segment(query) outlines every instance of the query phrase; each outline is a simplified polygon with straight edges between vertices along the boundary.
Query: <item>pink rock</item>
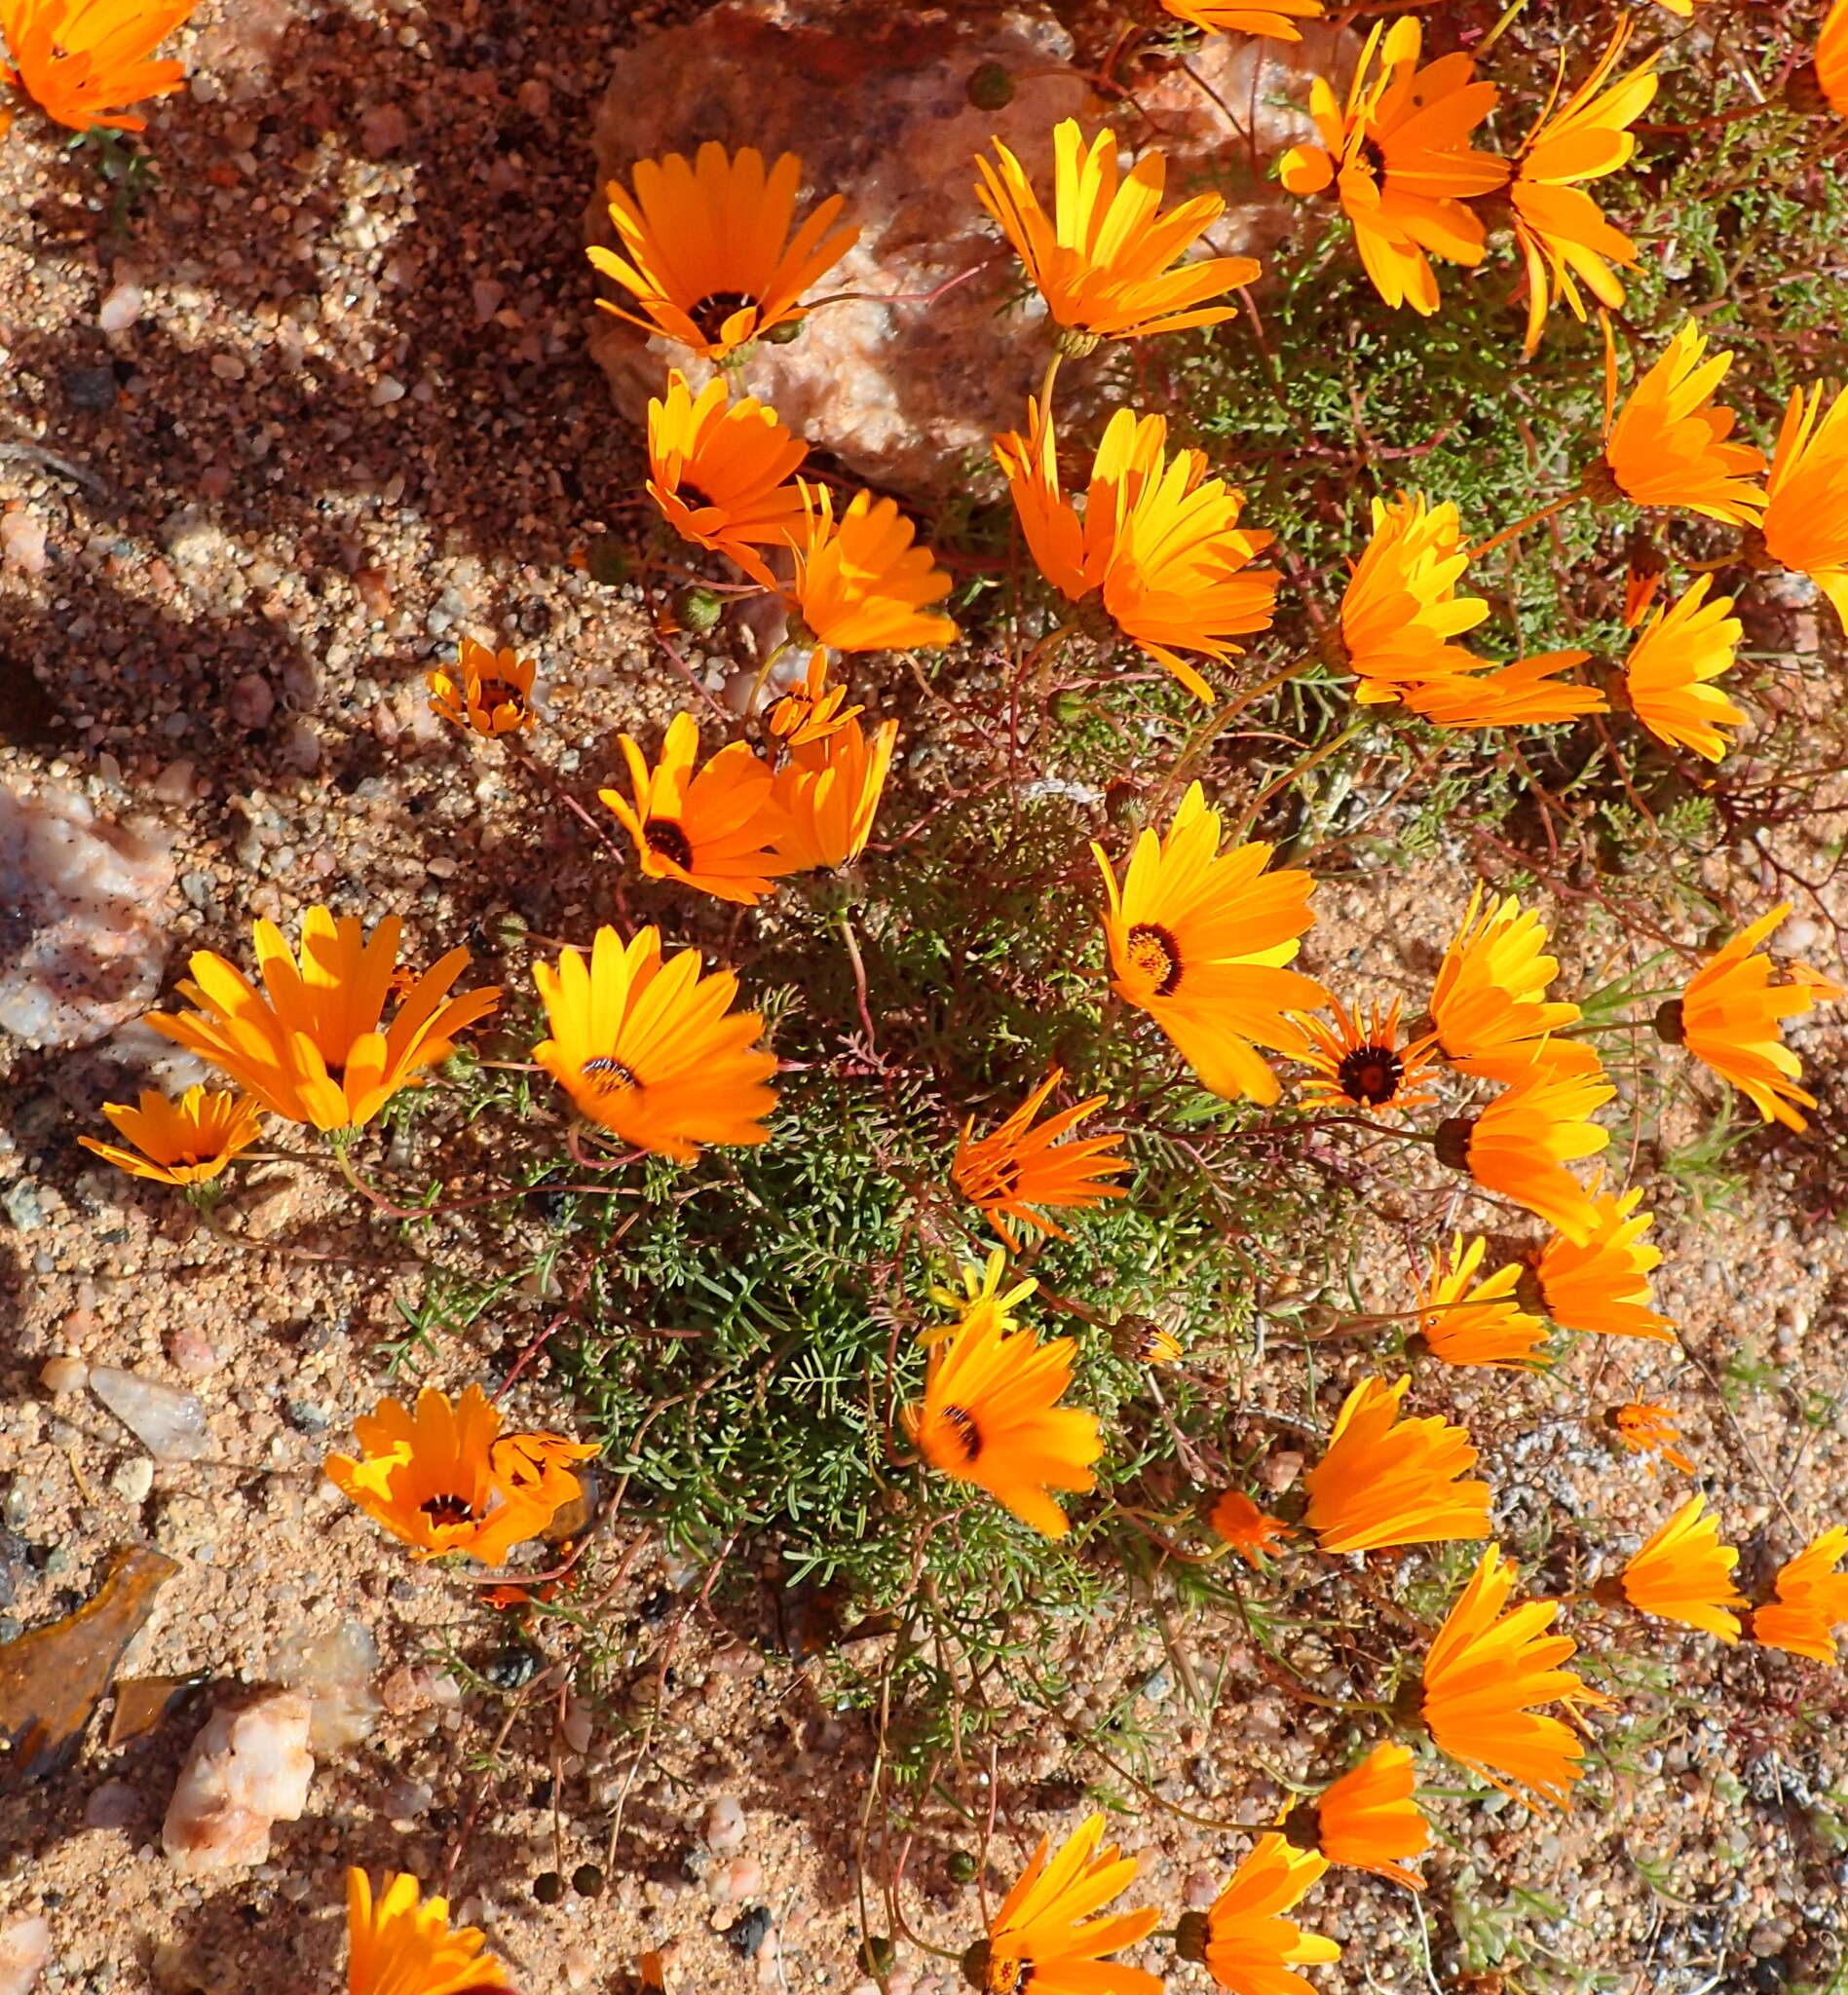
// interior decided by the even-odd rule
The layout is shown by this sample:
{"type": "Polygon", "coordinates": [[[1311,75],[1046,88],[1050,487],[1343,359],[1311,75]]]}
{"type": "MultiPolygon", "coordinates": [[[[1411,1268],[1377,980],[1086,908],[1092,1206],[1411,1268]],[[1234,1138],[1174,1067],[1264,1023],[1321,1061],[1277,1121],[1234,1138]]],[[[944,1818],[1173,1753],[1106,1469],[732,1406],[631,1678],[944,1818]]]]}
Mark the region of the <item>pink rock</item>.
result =
{"type": "Polygon", "coordinates": [[[238,677],[229,690],[227,704],[231,719],[239,726],[252,730],[265,726],[273,715],[276,703],[275,690],[262,673],[250,672],[238,677]]]}
{"type": "Polygon", "coordinates": [[[14,1920],[0,1929],[0,1995],[27,1995],[51,1956],[51,1931],[48,1921],[40,1914],[14,1920]]]}
{"type": "Polygon", "coordinates": [[[745,1855],[716,1868],[708,1879],[707,1890],[714,1902],[721,1904],[741,1903],[761,1896],[764,1886],[764,1874],[761,1863],[756,1857],[745,1855]]]}
{"type": "Polygon", "coordinates": [[[47,564],[47,527],[34,515],[22,509],[6,512],[0,519],[0,560],[7,566],[33,577],[44,574],[47,564]]]}
{"type": "Polygon", "coordinates": [[[218,1368],[219,1354],[208,1338],[197,1329],[189,1326],[179,1326],[170,1333],[167,1341],[167,1353],[170,1361],[183,1375],[194,1378],[207,1376],[218,1368]]]}
{"type": "Polygon", "coordinates": [[[270,1855],[270,1828],[276,1821],[297,1821],[304,1811],[316,1764],[307,1745],[312,1713],[307,1699],[293,1691],[275,1691],[237,1711],[215,1711],[195,1740],[182,1769],[163,1826],[163,1850],[180,1872],[195,1875],[263,1863],[270,1855]]]}

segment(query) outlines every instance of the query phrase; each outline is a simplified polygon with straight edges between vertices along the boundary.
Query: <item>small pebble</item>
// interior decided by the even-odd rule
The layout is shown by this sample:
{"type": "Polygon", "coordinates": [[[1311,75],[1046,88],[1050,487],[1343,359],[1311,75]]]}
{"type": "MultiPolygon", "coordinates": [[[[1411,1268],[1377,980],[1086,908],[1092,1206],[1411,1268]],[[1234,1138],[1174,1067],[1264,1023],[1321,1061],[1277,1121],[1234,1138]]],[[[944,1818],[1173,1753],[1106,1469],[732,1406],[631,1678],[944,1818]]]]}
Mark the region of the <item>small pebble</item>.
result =
{"type": "Polygon", "coordinates": [[[0,562],[31,577],[43,574],[47,565],[47,533],[44,523],[28,512],[19,509],[0,516],[0,562]]]}
{"type": "Polygon", "coordinates": [[[108,1780],[93,1790],[85,1804],[84,1820],[87,1826],[99,1829],[120,1829],[129,1827],[142,1818],[146,1808],[145,1799],[138,1789],[121,1780],[108,1780]]]}
{"type": "Polygon", "coordinates": [[[368,400],[373,407],[381,407],[393,404],[403,398],[407,391],[403,383],[391,376],[384,376],[369,392],[368,400]]]}
{"type": "Polygon", "coordinates": [[[232,721],[245,728],[254,730],[267,724],[275,711],[276,696],[270,681],[261,673],[252,672],[242,675],[232,686],[226,700],[232,721]]]}
{"type": "Polygon", "coordinates": [[[179,1326],[169,1334],[166,1345],[168,1358],[174,1368],[187,1377],[205,1377],[213,1373],[219,1365],[219,1353],[203,1332],[190,1326],[179,1326]]]}
{"type": "Polygon", "coordinates": [[[403,110],[396,104],[375,105],[363,113],[360,122],[361,145],[370,158],[379,159],[402,148],[408,139],[408,124],[403,110]]]}
{"type": "Polygon", "coordinates": [[[145,306],[145,294],[138,282],[128,279],[116,282],[103,299],[98,311],[97,323],[102,331],[111,333],[127,330],[138,320],[145,306]]]}
{"type": "Polygon", "coordinates": [[[764,1885],[764,1874],[761,1863],[755,1856],[745,1855],[714,1868],[707,1880],[707,1894],[717,1904],[739,1903],[761,1893],[764,1885]]]}
{"type": "Polygon", "coordinates": [[[390,1782],[379,1797],[381,1812],[394,1822],[413,1820],[427,1813],[434,1803],[434,1791],[428,1784],[419,1780],[400,1776],[390,1782]]]}
{"type": "Polygon", "coordinates": [[[82,1359],[66,1355],[52,1358],[45,1363],[39,1374],[40,1384],[49,1392],[57,1396],[82,1389],[89,1377],[89,1367],[82,1359]]]}
{"type": "Polygon", "coordinates": [[[211,1437],[204,1407],[195,1395],[117,1368],[104,1366],[93,1369],[89,1380],[92,1392],[140,1442],[156,1461],[195,1460],[210,1447],[211,1437]]]}
{"type": "Polygon", "coordinates": [[[124,1460],[110,1476],[110,1487],[114,1492],[132,1505],[137,1505],[146,1500],[152,1489],[154,1465],[149,1457],[142,1455],[124,1460]]]}
{"type": "Polygon", "coordinates": [[[742,1805],[734,1795],[723,1794],[713,1799],[704,1816],[701,1834],[707,1848],[717,1855],[733,1855],[742,1850],[747,1836],[747,1826],[742,1805]]]}

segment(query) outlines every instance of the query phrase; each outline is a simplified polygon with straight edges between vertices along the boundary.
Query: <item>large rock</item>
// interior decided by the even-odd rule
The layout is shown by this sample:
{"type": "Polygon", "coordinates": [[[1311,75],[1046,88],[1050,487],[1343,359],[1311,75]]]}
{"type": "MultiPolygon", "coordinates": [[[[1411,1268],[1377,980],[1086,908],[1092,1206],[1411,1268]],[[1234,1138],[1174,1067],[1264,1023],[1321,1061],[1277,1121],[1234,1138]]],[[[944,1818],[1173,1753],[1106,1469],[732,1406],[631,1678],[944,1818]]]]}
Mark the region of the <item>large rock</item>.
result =
{"type": "MultiPolygon", "coordinates": [[[[803,158],[807,204],[839,191],[861,239],[819,289],[903,296],[896,306],[856,299],[816,312],[789,345],[763,344],[734,370],[738,389],[772,403],[790,427],[868,481],[927,502],[967,489],[972,474],[987,479],[991,433],[1019,427],[1046,358],[1043,308],[974,195],[974,158],[999,134],[1050,193],[1050,132],[1066,116],[1095,130],[1108,108],[1071,64],[1071,42],[1047,6],[898,8],[888,0],[724,0],[694,22],[649,34],[620,55],[594,129],[599,182],[585,217],[591,242],[614,243],[602,186],[629,182],[633,162],[715,140],[803,158]],[[969,79],[987,62],[1006,69],[1015,94],[999,112],[969,103],[969,79]]],[[[1294,207],[1265,178],[1269,156],[1307,132],[1306,121],[1269,100],[1307,98],[1307,81],[1288,73],[1326,56],[1326,38],[1301,50],[1221,36],[1192,58],[1212,95],[1177,69],[1156,76],[1152,120],[1121,119],[1131,142],[1153,140],[1171,153],[1170,196],[1213,185],[1230,204],[1211,246],[1220,253],[1263,253],[1287,231],[1294,207]],[[1215,95],[1242,117],[1255,107],[1255,138],[1239,132],[1215,95]]],[[[711,366],[600,310],[590,342],[622,410],[639,424],[672,364],[702,384],[711,366]]],[[[1120,369],[1120,349],[1108,348],[1061,374],[1061,407],[1071,421],[1096,411],[1106,375],[1120,369]]]]}
{"type": "Polygon", "coordinates": [[[269,1691],[239,1710],[217,1709],[196,1737],[183,1765],[163,1826],[163,1848],[177,1870],[196,1876],[267,1862],[273,1823],[297,1821],[305,1811],[315,1764],[308,1743],[312,1713],[307,1699],[293,1691],[269,1691]]]}

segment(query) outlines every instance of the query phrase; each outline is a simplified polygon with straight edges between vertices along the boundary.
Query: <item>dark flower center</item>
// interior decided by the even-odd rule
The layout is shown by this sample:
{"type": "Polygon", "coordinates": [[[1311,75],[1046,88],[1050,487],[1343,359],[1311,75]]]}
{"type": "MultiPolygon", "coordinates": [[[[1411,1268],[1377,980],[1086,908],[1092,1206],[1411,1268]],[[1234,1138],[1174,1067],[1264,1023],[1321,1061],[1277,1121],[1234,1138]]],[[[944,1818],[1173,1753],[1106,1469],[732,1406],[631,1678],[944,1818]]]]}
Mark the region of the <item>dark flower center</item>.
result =
{"type": "Polygon", "coordinates": [[[1451,1169],[1469,1171],[1471,1140],[1479,1118],[1473,1117],[1450,1117],[1441,1122],[1434,1135],[1433,1146],[1437,1159],[1451,1169]]]}
{"type": "Polygon", "coordinates": [[[1153,995],[1160,998],[1170,997],[1181,982],[1183,967],[1179,948],[1171,931],[1156,924],[1143,923],[1131,926],[1126,939],[1125,954],[1131,965],[1154,984],[1153,995]]]}
{"type": "Polygon", "coordinates": [[[1378,1045],[1366,1045],[1353,1048],[1340,1061],[1337,1073],[1342,1091],[1350,1100],[1377,1107],[1390,1103],[1396,1095],[1404,1073],[1404,1063],[1394,1048],[1378,1045]]]}
{"type": "Polygon", "coordinates": [[[465,1525],[474,1521],[475,1513],[471,1504],[462,1496],[451,1494],[437,1494],[426,1499],[419,1508],[438,1527],[449,1527],[465,1525]]]}
{"type": "Polygon", "coordinates": [[[1383,150],[1376,139],[1364,136],[1358,149],[1361,158],[1377,180],[1383,180],[1387,169],[1387,163],[1383,150]]]}
{"type": "Polygon", "coordinates": [[[1304,1800],[1292,1808],[1282,1824],[1282,1835],[1292,1847],[1306,1853],[1319,1853],[1321,1829],[1319,1804],[1304,1800]]]}
{"type": "Polygon", "coordinates": [[[598,1095],[614,1094],[627,1088],[640,1088],[642,1083],[632,1071],[612,1056],[595,1056],[582,1063],[581,1073],[598,1095]]]}
{"type": "Polygon", "coordinates": [[[707,342],[716,342],[720,337],[726,320],[739,310],[756,305],[758,301],[746,294],[738,291],[718,291],[707,294],[690,308],[688,316],[707,342]]]}
{"type": "Polygon", "coordinates": [[[942,1409],[941,1418],[944,1424],[955,1431],[965,1464],[973,1464],[982,1452],[984,1442],[978,1426],[972,1414],[962,1408],[952,1405],[942,1409]]]}
{"type": "Polygon", "coordinates": [[[476,681],[477,691],[476,703],[485,708],[492,709],[505,705],[513,707],[516,712],[524,712],[524,696],[516,685],[496,676],[476,681]]]}
{"type": "Polygon", "coordinates": [[[1021,1181],[1021,1170],[1018,1160],[1011,1158],[1003,1158],[992,1163],[986,1175],[987,1181],[983,1187],[984,1193],[990,1196],[998,1194],[1011,1199],[1018,1191],[1021,1181]]]}
{"type": "Polygon", "coordinates": [[[651,849],[684,870],[691,870],[694,860],[693,845],[683,827],[674,820],[652,818],[645,820],[643,829],[645,841],[651,849]]]}

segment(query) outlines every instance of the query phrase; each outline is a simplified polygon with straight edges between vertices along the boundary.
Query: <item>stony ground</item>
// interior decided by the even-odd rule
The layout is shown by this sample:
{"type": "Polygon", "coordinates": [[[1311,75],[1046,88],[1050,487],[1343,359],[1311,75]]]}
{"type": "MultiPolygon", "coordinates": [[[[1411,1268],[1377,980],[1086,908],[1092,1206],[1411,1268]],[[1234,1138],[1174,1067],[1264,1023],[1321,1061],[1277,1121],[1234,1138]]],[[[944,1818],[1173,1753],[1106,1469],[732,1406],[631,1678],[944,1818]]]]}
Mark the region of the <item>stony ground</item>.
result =
{"type": "MultiPolygon", "coordinates": [[[[466,938],[487,974],[521,978],[502,916],[570,938],[622,907],[622,869],[521,765],[438,735],[421,678],[468,631],[539,659],[550,727],[540,760],[581,797],[613,772],[615,732],[664,711],[685,687],[652,628],[644,592],[573,564],[634,507],[640,461],[582,346],[591,288],[580,249],[589,117],[611,47],[683,8],[365,7],[317,14],[251,0],[202,10],[184,53],[194,81],[152,121],[163,183],[118,217],[96,169],[23,119],[0,153],[0,497],[8,521],[0,582],[0,778],[19,793],[68,792],[170,845],[171,887],[156,895],[169,977],[200,943],[238,953],[252,913],[285,920],[323,894],[403,916],[417,956],[466,938]]],[[[0,1635],[75,1606],[117,1545],[149,1542],[180,1562],[125,1669],[202,1684],[146,1739],[113,1748],[94,1730],[75,1767],[0,1804],[0,1913],[50,1913],[53,1990],[332,1990],[347,1863],[443,1877],[530,1990],[626,1988],[642,1949],[666,1946],[675,1988],[853,1988],[862,1925],[854,1855],[871,1737],[864,1717],[833,1709],[825,1662],[737,1635],[698,1605],[700,1579],[621,1525],[599,1547],[585,1602],[615,1641],[608,1702],[581,1707],[537,1654],[447,1575],[412,1565],[333,1494],[318,1465],[385,1380],[421,1271],[313,1167],[262,1165],[208,1230],[171,1195],[139,1191],[75,1148],[100,1101],[139,1083],[151,1046],[132,1032],[77,1052],[0,1042],[0,1635]],[[256,1870],[192,1884],[159,1854],[158,1826],[181,1750],[217,1686],[284,1677],[333,1690],[311,1807],[256,1870]],[[89,1366],[127,1367],[200,1395],[212,1437],[203,1459],[153,1466],[84,1387],[89,1366]]],[[[1430,1910],[1363,1878],[1331,1875],[1312,1923],[1350,1946],[1329,1989],[1493,1988],[1464,1976],[1519,1928],[1509,1986],[1765,1992],[1840,1972],[1848,1742],[1838,1673],[1664,1636],[1595,1801],[1563,1824],[1484,1807],[1431,1860],[1430,1910]]],[[[1679,1199],[1662,1293],[1687,1349],[1579,1362],[1569,1391],[1488,1380],[1456,1395],[1516,1503],[1647,1528],[1665,1489],[1601,1441],[1579,1410],[1637,1391],[1674,1399],[1747,1565],[1848,1508],[1842,1176],[1826,1116],[1816,1137],[1749,1145],[1747,1188],[1720,1208],[1679,1199]]],[[[1123,1699],[1162,1742],[1157,1790],[1206,1824],[1255,1817],[1319,1756],[1321,1716],[1280,1694],[1254,1654],[1182,1630],[1183,1672],[1146,1628],[1081,1636],[1095,1716],[1123,1699]]],[[[1334,889],[1316,968],[1361,960],[1386,982],[1425,975],[1465,879],[1462,853],[1426,876],[1334,889]]],[[[1068,1825],[1094,1764],[1048,1734],[1022,1754],[994,1875],[1041,1828],[1068,1825]]],[[[1151,1900],[1194,1902],[1240,1841],[1151,1809],[1132,1828],[1151,1900]]],[[[504,1377],[546,1321],[543,1297],[510,1297],[505,1317],[427,1356],[435,1382],[504,1377]]],[[[910,1854],[911,1918],[952,1949],[977,1930],[978,1889],[954,1880],[950,1818],[939,1844],[910,1854]]],[[[1847,908],[1829,880],[1834,846],[1791,844],[1822,957],[1847,908]]],[[[901,1943],[888,1995],[942,1995],[952,1966],[901,1943]]],[[[541,1361],[511,1390],[521,1415],[563,1419],[541,1361]]],[[[1800,1044],[1827,1078],[1843,1072],[1839,1035],[1819,1026],[1800,1044]]],[[[1388,1213],[1376,1244],[1382,1296],[1404,1270],[1388,1213]]],[[[1802,655],[1821,646],[1813,615],[1767,640],[1802,655]]],[[[688,666],[720,686],[728,662],[681,645],[688,666]]]]}

